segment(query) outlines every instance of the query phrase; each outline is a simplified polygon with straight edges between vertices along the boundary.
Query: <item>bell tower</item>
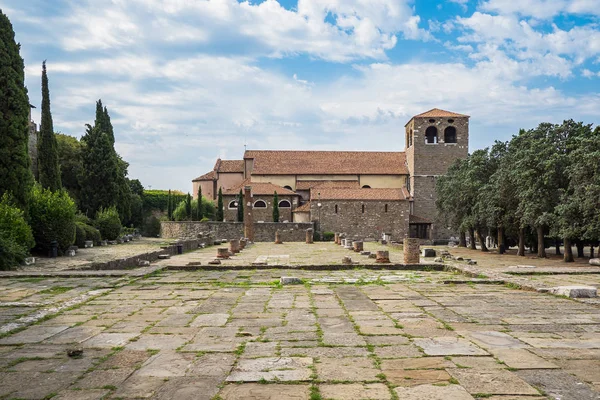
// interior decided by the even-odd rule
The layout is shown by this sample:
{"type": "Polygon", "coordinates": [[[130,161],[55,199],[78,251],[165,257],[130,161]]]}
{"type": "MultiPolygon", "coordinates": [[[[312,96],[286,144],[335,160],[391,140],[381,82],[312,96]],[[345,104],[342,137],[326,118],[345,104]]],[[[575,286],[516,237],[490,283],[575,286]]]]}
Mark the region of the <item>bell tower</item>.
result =
{"type": "Polygon", "coordinates": [[[436,199],[435,185],[437,177],[445,174],[456,159],[465,159],[468,155],[469,123],[470,116],[437,109],[433,109],[424,113],[414,116],[405,126],[406,143],[405,151],[409,176],[409,190],[413,199],[413,203],[411,207],[411,237],[416,236],[425,239],[446,239],[458,233],[449,230],[438,221],[435,203],[436,199]]]}

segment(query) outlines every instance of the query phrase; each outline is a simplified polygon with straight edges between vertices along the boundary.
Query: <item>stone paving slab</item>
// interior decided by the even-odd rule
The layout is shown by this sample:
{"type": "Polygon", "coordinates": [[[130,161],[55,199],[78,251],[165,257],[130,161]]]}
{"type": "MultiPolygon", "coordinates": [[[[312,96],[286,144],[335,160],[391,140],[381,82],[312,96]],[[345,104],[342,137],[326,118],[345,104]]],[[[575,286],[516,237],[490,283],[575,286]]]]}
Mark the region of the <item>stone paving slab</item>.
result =
{"type": "Polygon", "coordinates": [[[262,380],[271,381],[307,381],[310,379],[311,371],[309,367],[313,365],[313,359],[305,357],[279,357],[275,358],[241,359],[227,378],[227,382],[257,382],[262,380]]]}

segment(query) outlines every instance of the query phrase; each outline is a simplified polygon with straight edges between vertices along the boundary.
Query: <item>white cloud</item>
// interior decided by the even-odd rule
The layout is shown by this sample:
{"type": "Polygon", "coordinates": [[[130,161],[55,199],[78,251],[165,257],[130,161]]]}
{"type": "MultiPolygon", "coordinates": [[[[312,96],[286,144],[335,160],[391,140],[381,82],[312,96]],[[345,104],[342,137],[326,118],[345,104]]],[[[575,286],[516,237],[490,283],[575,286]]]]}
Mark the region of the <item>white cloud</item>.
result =
{"type": "Polygon", "coordinates": [[[588,15],[600,15],[600,11],[597,0],[529,0],[525,1],[507,0],[488,0],[483,2],[480,8],[485,11],[489,11],[501,14],[515,14],[542,19],[547,19],[562,13],[568,13],[588,15]]]}

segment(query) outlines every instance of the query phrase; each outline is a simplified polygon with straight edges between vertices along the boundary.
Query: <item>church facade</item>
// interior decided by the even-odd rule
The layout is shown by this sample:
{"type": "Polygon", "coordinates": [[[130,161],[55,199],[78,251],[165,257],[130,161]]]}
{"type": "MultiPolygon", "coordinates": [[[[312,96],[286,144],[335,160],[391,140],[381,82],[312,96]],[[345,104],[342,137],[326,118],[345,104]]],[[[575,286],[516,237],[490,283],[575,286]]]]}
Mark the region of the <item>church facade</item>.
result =
{"type": "Polygon", "coordinates": [[[405,152],[325,151],[289,151],[247,150],[242,160],[217,160],[213,170],[193,180],[194,194],[201,186],[204,197],[215,200],[219,189],[223,192],[226,221],[236,221],[238,194],[246,186],[252,187],[253,209],[258,217],[257,221],[272,222],[273,194],[278,193],[281,222],[313,222],[320,232],[341,232],[362,238],[378,239],[387,234],[394,240],[401,240],[407,236],[430,240],[445,240],[454,234],[437,218],[435,184],[437,178],[445,174],[454,160],[466,158],[468,154],[469,116],[438,109],[433,109],[413,117],[405,126],[405,152]]]}

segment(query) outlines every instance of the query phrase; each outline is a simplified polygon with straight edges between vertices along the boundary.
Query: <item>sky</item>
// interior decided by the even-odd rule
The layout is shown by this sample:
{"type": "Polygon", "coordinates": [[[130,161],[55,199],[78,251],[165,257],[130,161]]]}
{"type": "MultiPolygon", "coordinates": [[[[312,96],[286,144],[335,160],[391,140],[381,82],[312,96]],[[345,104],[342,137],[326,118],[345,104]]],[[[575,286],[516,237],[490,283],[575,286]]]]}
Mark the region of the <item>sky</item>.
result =
{"type": "Polygon", "coordinates": [[[568,118],[592,124],[600,123],[600,8],[597,0],[276,0],[238,2],[231,0],[0,0],[0,8],[12,21],[26,66],[26,79],[35,122],[39,122],[42,60],[47,60],[54,130],[81,138],[87,123],[93,123],[97,98],[107,106],[115,129],[116,149],[129,164],[129,177],[140,179],[146,188],[191,191],[191,179],[212,170],[216,158],[241,159],[244,149],[404,151],[404,126],[413,115],[435,108],[471,115],[470,150],[483,148],[544,122],[559,123],[568,118]]]}

